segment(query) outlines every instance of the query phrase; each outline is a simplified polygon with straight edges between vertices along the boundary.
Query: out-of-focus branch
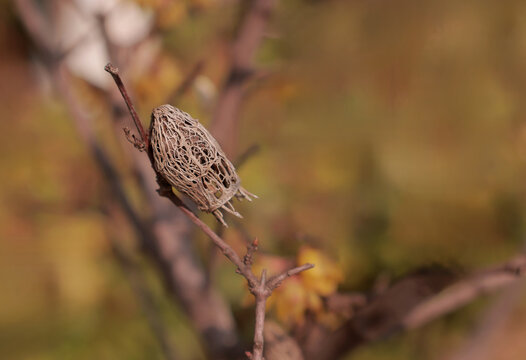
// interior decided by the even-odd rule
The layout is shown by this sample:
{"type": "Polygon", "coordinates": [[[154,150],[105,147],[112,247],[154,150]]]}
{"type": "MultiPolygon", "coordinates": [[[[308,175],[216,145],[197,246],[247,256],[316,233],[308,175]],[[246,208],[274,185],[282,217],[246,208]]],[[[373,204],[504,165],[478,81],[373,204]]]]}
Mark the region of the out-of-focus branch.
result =
{"type": "Polygon", "coordinates": [[[32,0],[15,0],[15,4],[19,15],[23,23],[26,30],[31,37],[37,47],[49,57],[55,49],[51,35],[51,30],[45,20],[38,9],[35,5],[32,0]]]}
{"type": "MultiPolygon", "coordinates": [[[[140,174],[140,184],[152,211],[151,227],[147,226],[133,209],[120,182],[116,168],[111,163],[110,158],[96,139],[90,120],[80,106],[71,106],[76,100],[60,56],[54,56],[56,49],[50,48],[48,43],[42,44],[39,37],[31,37],[36,46],[41,52],[60,93],[67,104],[76,125],[82,138],[88,146],[123,210],[134,227],[143,247],[148,246],[161,269],[166,283],[176,296],[191,322],[202,336],[207,350],[219,359],[230,359],[237,356],[240,346],[231,311],[217,291],[207,286],[204,271],[199,265],[190,243],[190,236],[187,221],[176,213],[170,205],[155,194],[155,185],[154,174],[147,160],[143,158],[134,162],[136,172],[140,174]]],[[[32,0],[17,0],[16,5],[23,24],[28,30],[29,34],[47,34],[45,17],[32,0]]],[[[125,112],[121,107],[121,101],[118,105],[114,104],[115,118],[120,119],[125,112]]]]}
{"type": "Polygon", "coordinates": [[[170,342],[169,337],[153,295],[149,289],[147,282],[142,272],[140,271],[138,266],[134,261],[119,244],[117,239],[110,235],[110,243],[114,257],[130,283],[131,288],[142,309],[154,336],[158,339],[162,352],[167,360],[176,360],[179,358],[170,342]]]}
{"type": "Polygon", "coordinates": [[[246,162],[260,151],[260,147],[258,144],[254,144],[250,146],[247,149],[239,155],[234,163],[235,168],[238,169],[244,165],[246,164],[246,162]]]}
{"type": "Polygon", "coordinates": [[[301,340],[301,344],[306,360],[329,360],[337,358],[363,344],[383,338],[397,331],[415,329],[421,327],[482,297],[512,285],[526,277],[526,255],[519,255],[502,264],[478,272],[461,280],[452,282],[453,275],[439,271],[412,275],[397,282],[373,299],[369,303],[354,311],[352,316],[341,328],[334,332],[314,327],[301,340]]]}
{"type": "MultiPolygon", "coordinates": [[[[59,65],[54,73],[53,78],[58,90],[65,102],[79,133],[91,151],[95,160],[121,208],[134,228],[143,247],[152,250],[151,246],[153,237],[149,229],[140,218],[131,204],[125,192],[116,169],[109,157],[95,138],[88,119],[83,112],[73,96],[65,70],[59,65]]],[[[146,283],[141,274],[112,237],[110,235],[111,245],[115,258],[127,276],[140,305],[143,310],[154,335],[157,340],[166,359],[178,359],[168,339],[167,332],[156,307],[151,294],[147,288],[146,283]]]]}
{"type": "MultiPolygon", "coordinates": [[[[256,322],[254,340],[254,345],[252,353],[247,352],[247,356],[253,360],[263,360],[263,334],[265,314],[265,306],[266,300],[271,294],[274,289],[280,285],[282,281],[288,277],[298,274],[303,271],[310,269],[315,265],[307,264],[286,271],[274,277],[267,283],[266,276],[266,270],[263,270],[260,280],[252,271],[252,257],[257,248],[258,244],[257,238],[248,248],[246,256],[242,260],[232,247],[219,236],[190,210],[179,198],[172,190],[172,186],[156,171],[156,177],[159,188],[158,192],[160,196],[166,197],[177,207],[199,228],[203,231],[222,252],[236,267],[236,272],[243,276],[248,283],[249,291],[253,294],[256,299],[256,322]]],[[[109,64],[105,68],[113,77],[133,118],[134,115],[131,110],[133,106],[118,72],[118,69],[109,64]]],[[[144,148],[149,149],[148,154],[152,167],[155,172],[154,162],[150,146],[147,142],[144,148]]],[[[134,120],[140,134],[145,133],[139,118],[134,120]]]]}
{"type": "MultiPolygon", "coordinates": [[[[110,158],[95,138],[89,119],[83,111],[73,94],[67,72],[60,63],[55,66],[51,64],[51,75],[59,93],[64,100],[79,134],[91,152],[104,177],[110,186],[111,191],[120,206],[133,226],[143,246],[150,248],[152,234],[142,221],[131,204],[124,190],[117,171],[110,158]]],[[[178,359],[168,340],[167,332],[155,306],[152,295],[148,292],[145,282],[129,260],[113,240],[111,244],[117,260],[129,278],[132,287],[145,314],[154,335],[167,359],[178,359]]]]}
{"type": "Polygon", "coordinates": [[[443,359],[448,360],[486,360],[492,358],[491,349],[491,345],[496,337],[502,332],[509,321],[522,297],[524,286],[522,283],[521,286],[511,286],[497,296],[496,300],[484,313],[478,325],[471,336],[457,349],[452,353],[448,351],[443,359]]]}
{"type": "Polygon", "coordinates": [[[212,133],[221,145],[226,154],[230,156],[234,155],[236,151],[237,137],[240,109],[243,99],[245,91],[244,84],[253,72],[253,58],[263,38],[265,29],[271,16],[275,6],[276,0],[253,0],[250,6],[242,20],[241,25],[232,46],[231,58],[228,72],[217,102],[210,129],[212,133]]]}
{"type": "Polygon", "coordinates": [[[264,335],[265,341],[265,360],[303,360],[304,358],[300,349],[296,341],[277,323],[274,321],[270,320],[265,323],[264,335]]]}
{"type": "Polygon", "coordinates": [[[401,322],[401,326],[408,329],[414,329],[455,310],[471,302],[484,295],[494,292],[514,283],[526,276],[526,255],[520,255],[501,265],[476,274],[456,283],[413,309],[401,322]]]}
{"type": "Polygon", "coordinates": [[[182,96],[188,91],[196,79],[203,70],[206,62],[202,59],[197,62],[179,85],[171,95],[167,97],[165,103],[170,104],[177,104],[182,96]]]}
{"type": "MultiPolygon", "coordinates": [[[[521,299],[526,284],[523,282],[514,286],[509,286],[499,294],[490,306],[485,310],[472,333],[459,348],[452,351],[446,351],[443,359],[452,360],[483,360],[491,358],[491,354],[490,347],[494,340],[504,329],[521,299]]],[[[523,253],[526,249],[526,242],[523,242],[523,253]]]]}

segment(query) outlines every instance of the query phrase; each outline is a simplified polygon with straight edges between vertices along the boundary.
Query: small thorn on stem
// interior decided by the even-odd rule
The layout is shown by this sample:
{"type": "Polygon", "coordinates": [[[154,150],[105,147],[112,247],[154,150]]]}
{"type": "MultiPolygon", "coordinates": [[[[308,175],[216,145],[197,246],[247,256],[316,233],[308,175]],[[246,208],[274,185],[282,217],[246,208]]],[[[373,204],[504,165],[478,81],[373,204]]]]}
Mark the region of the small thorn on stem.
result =
{"type": "Polygon", "coordinates": [[[146,144],[142,140],[138,138],[133,134],[131,134],[131,132],[129,128],[124,126],[123,130],[127,139],[134,147],[140,151],[144,151],[146,148],[146,144]]]}

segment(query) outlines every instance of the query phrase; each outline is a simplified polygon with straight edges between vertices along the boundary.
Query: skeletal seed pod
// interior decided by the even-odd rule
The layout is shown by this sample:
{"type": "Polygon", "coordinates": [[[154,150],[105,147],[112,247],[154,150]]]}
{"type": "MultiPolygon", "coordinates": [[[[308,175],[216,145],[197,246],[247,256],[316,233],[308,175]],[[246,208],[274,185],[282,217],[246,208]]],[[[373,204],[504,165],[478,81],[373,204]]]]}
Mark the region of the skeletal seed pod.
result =
{"type": "Polygon", "coordinates": [[[161,105],[152,111],[149,139],[155,168],[173,187],[189,196],[198,206],[200,210],[211,213],[224,225],[227,226],[223,218],[222,209],[240,218],[242,217],[233,207],[231,200],[234,196],[239,199],[246,199],[250,201],[256,196],[250,193],[240,186],[240,180],[233,165],[228,159],[217,142],[207,130],[195,119],[188,114],[170,105],[161,105]]]}

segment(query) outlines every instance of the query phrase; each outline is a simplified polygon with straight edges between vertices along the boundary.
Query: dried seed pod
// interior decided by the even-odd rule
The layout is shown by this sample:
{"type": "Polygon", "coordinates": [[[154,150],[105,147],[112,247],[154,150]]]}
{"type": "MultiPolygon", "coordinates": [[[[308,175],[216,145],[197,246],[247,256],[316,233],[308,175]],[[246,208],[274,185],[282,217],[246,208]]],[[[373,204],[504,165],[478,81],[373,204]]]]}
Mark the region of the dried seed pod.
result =
{"type": "Polygon", "coordinates": [[[200,210],[212,213],[226,227],[221,210],[224,210],[238,217],[242,217],[233,207],[231,200],[234,196],[240,199],[244,198],[251,201],[251,197],[257,197],[241,187],[239,178],[232,163],[228,159],[217,142],[207,130],[195,119],[188,114],[170,105],[161,105],[153,110],[151,120],[149,139],[154,160],[155,169],[175,188],[189,196],[198,206],[200,210]]]}

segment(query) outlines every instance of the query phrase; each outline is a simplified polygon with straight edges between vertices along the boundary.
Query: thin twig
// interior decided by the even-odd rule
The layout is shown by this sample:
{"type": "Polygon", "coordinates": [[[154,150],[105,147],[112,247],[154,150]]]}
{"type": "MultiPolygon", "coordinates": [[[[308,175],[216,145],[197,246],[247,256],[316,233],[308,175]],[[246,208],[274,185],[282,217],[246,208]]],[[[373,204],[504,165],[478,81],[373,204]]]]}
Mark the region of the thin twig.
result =
{"type": "Polygon", "coordinates": [[[285,271],[282,273],[278,275],[271,278],[268,282],[267,287],[271,290],[273,290],[281,285],[282,282],[287,278],[298,274],[306,270],[310,269],[314,267],[314,265],[308,263],[301,266],[285,271]]]}
{"type": "Polygon", "coordinates": [[[259,152],[261,148],[259,144],[253,144],[247,148],[244,152],[239,155],[234,163],[235,168],[239,170],[239,168],[246,164],[248,160],[259,152]]]}
{"type": "Polygon", "coordinates": [[[253,258],[254,254],[258,249],[259,243],[258,238],[256,238],[247,246],[247,250],[246,254],[243,259],[243,263],[248,266],[251,266],[253,263],[253,258]]]}
{"type": "Polygon", "coordinates": [[[104,68],[107,72],[111,74],[125,101],[137,129],[140,135],[142,141],[146,144],[146,148],[150,147],[149,146],[148,136],[143,127],[131,100],[120,77],[118,73],[118,69],[109,62],[104,68]]]}
{"type": "Polygon", "coordinates": [[[244,264],[242,260],[229,244],[228,244],[220,237],[205,223],[200,219],[182,202],[178,196],[174,194],[171,188],[166,186],[166,184],[160,184],[159,195],[166,197],[176,206],[198,227],[205,233],[222,252],[237,268],[236,271],[245,277],[249,283],[249,287],[253,287],[257,285],[257,279],[248,266],[244,264]]]}
{"type": "Polygon", "coordinates": [[[197,62],[179,85],[171,95],[167,97],[165,103],[172,104],[176,105],[179,101],[181,97],[185,94],[192,85],[201,72],[202,72],[206,62],[202,59],[197,62]]]}

